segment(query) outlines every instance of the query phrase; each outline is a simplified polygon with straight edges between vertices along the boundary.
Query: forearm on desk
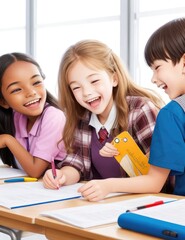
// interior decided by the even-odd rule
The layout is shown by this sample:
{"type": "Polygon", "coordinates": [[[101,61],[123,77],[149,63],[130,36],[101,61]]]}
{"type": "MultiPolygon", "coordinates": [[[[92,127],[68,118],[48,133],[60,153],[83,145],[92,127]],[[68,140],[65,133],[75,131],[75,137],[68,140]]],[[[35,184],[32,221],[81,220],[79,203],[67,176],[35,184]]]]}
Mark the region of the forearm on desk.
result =
{"type": "Polygon", "coordinates": [[[119,192],[138,193],[156,193],[160,192],[165,183],[166,180],[170,171],[169,169],[165,169],[153,166],[150,166],[150,169],[148,174],[134,177],[126,178],[114,178],[106,179],[106,183],[107,187],[110,191],[111,192],[119,192]]]}

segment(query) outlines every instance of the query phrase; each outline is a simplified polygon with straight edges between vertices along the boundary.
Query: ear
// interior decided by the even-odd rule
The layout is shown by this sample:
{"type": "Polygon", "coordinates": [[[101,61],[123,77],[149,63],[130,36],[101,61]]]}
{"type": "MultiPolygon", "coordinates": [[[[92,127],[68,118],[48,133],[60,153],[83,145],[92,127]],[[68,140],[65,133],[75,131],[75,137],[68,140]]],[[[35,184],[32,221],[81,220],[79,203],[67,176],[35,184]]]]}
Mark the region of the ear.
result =
{"type": "Polygon", "coordinates": [[[113,87],[116,87],[118,84],[118,78],[117,73],[114,73],[113,76],[113,87]]]}
{"type": "Polygon", "coordinates": [[[182,57],[183,65],[183,69],[182,73],[185,74],[185,52],[182,57]]]}
{"type": "Polygon", "coordinates": [[[10,108],[9,107],[8,103],[3,99],[0,99],[0,106],[6,109],[10,108]]]}

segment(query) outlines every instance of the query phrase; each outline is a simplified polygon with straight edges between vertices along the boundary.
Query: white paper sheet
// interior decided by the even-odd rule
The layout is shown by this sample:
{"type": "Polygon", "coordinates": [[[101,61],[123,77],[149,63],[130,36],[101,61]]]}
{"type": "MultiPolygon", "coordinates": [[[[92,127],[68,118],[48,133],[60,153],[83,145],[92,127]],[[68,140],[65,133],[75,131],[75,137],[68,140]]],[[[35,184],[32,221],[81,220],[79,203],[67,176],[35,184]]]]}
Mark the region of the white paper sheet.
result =
{"type": "Polygon", "coordinates": [[[7,208],[15,208],[46,203],[65,200],[68,199],[81,197],[81,194],[77,192],[78,188],[82,185],[82,183],[78,183],[73,185],[68,186],[64,186],[57,190],[53,190],[44,188],[42,182],[20,182],[16,183],[5,183],[0,185],[0,206],[3,206],[7,208]]]}
{"type": "Polygon", "coordinates": [[[175,199],[171,198],[161,197],[151,195],[146,197],[136,198],[129,200],[119,201],[119,202],[103,204],[104,203],[95,203],[89,206],[75,207],[65,209],[61,209],[50,211],[45,211],[40,214],[44,216],[50,217],[81,228],[87,228],[100,225],[113,223],[117,222],[117,220],[120,214],[131,208],[139,206],[146,204],[149,204],[157,201],[162,200],[165,202],[170,201],[175,199]]]}
{"type": "Polygon", "coordinates": [[[17,177],[27,176],[27,175],[24,171],[20,169],[16,169],[8,167],[0,166],[0,179],[12,178],[17,177]]]}
{"type": "Polygon", "coordinates": [[[160,205],[155,207],[155,211],[151,208],[144,209],[139,211],[137,211],[137,214],[161,220],[185,226],[185,199],[181,199],[183,200],[180,200],[166,204],[160,205]]]}

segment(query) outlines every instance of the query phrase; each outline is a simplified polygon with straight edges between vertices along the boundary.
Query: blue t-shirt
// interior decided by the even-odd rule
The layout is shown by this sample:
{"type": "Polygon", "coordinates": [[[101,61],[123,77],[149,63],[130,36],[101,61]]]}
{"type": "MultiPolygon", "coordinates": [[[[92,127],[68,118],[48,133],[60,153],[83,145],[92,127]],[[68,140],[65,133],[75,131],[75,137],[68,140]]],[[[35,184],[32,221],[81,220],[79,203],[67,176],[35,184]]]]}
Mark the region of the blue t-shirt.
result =
{"type": "MultiPolygon", "coordinates": [[[[171,169],[170,175],[175,175],[175,183],[174,194],[181,195],[185,195],[185,111],[179,103],[175,101],[172,101],[166,105],[163,109],[161,109],[158,115],[152,139],[149,162],[151,164],[162,168],[171,169]]],[[[185,107],[185,94],[181,98],[182,99],[185,107]]]]}

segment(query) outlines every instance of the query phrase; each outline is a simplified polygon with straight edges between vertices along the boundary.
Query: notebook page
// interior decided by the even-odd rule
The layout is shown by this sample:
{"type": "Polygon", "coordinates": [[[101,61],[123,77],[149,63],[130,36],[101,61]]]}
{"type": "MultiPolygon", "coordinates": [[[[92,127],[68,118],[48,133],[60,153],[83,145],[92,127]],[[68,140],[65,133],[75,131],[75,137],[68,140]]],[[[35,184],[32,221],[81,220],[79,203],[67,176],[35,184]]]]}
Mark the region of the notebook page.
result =
{"type": "Polygon", "coordinates": [[[185,226],[185,199],[181,199],[183,200],[180,200],[157,206],[155,208],[148,208],[134,212],[137,214],[153,218],[169,222],[185,226]]]}
{"type": "Polygon", "coordinates": [[[117,222],[117,220],[120,214],[126,211],[127,209],[135,207],[139,205],[148,204],[157,201],[162,200],[166,202],[167,201],[175,200],[176,199],[154,196],[148,196],[144,197],[136,198],[130,200],[126,200],[113,203],[101,203],[103,202],[96,203],[92,203],[92,205],[76,207],[69,208],[65,209],[61,209],[50,211],[45,211],[40,214],[44,216],[50,217],[81,228],[87,228],[100,225],[113,223],[117,222]]]}
{"type": "Polygon", "coordinates": [[[19,169],[12,168],[8,167],[0,166],[0,179],[12,178],[17,177],[27,176],[27,175],[23,170],[19,169]]]}
{"type": "Polygon", "coordinates": [[[57,190],[53,190],[44,188],[42,182],[19,182],[15,183],[8,183],[0,184],[0,206],[3,206],[7,208],[12,208],[24,207],[34,205],[47,203],[51,202],[60,201],[73,198],[77,198],[81,197],[81,194],[77,192],[78,188],[83,184],[81,183],[77,183],[72,185],[66,186],[64,186],[57,190]],[[12,196],[16,196],[13,199],[12,196]]]}

